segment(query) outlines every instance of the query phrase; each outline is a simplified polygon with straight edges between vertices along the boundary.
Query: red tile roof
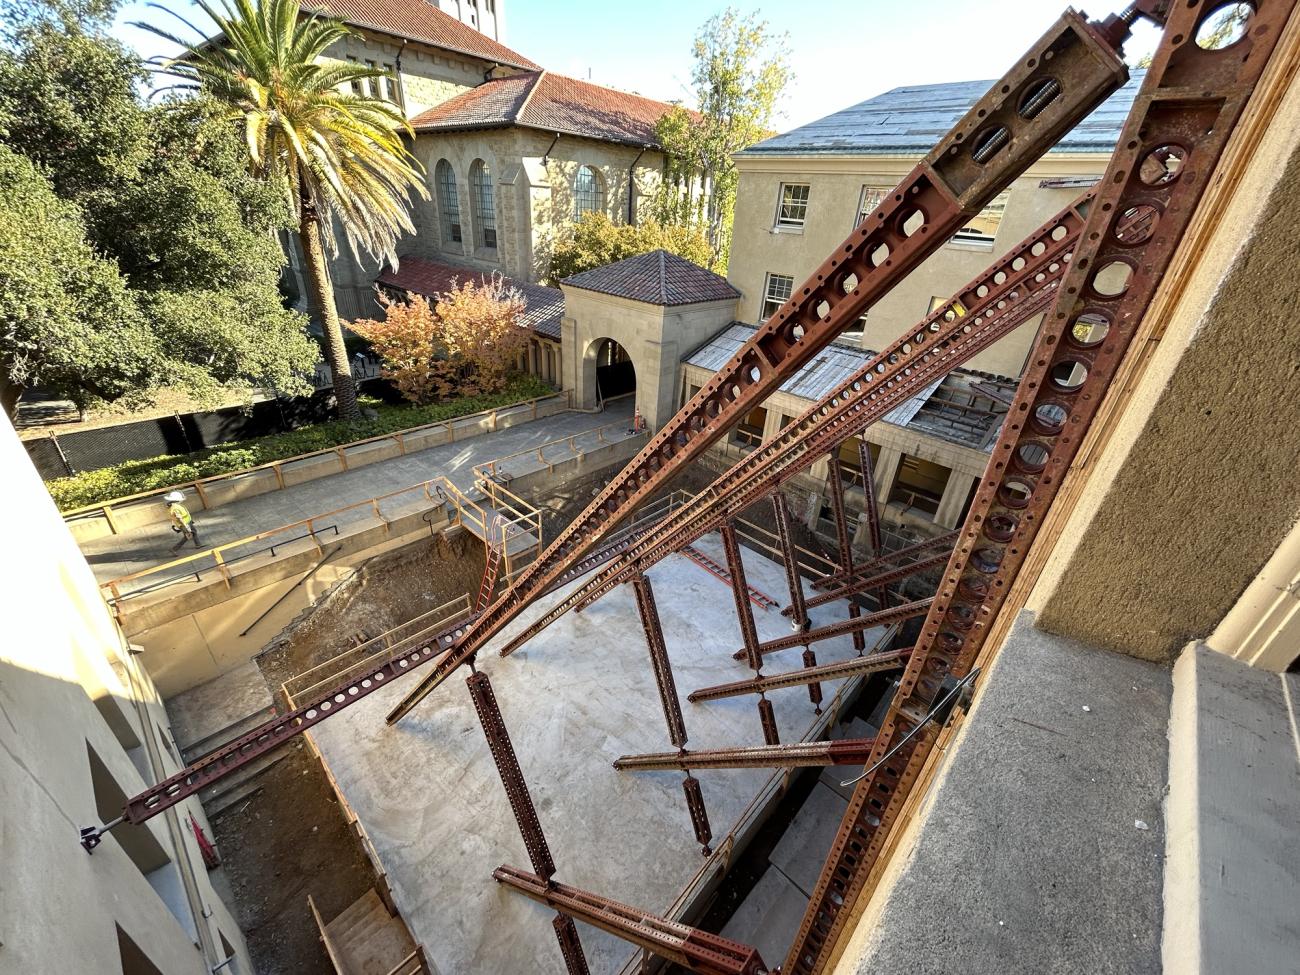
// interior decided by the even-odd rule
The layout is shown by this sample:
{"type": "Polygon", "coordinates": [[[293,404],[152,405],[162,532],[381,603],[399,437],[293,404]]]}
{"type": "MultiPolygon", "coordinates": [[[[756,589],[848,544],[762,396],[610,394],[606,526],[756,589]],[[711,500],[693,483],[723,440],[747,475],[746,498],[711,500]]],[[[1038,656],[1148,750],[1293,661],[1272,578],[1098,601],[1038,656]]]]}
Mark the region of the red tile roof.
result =
{"type": "Polygon", "coordinates": [[[528,69],[538,69],[537,64],[422,0],[301,0],[300,7],[303,11],[319,11],[352,25],[427,44],[507,66],[528,69]]]}
{"type": "Polygon", "coordinates": [[[486,82],[420,114],[410,121],[417,132],[503,127],[513,125],[640,146],[656,145],[655,124],[673,106],[659,101],[540,70],[486,82]]]}
{"type": "Polygon", "coordinates": [[[661,249],[589,270],[565,279],[560,283],[574,287],[652,304],[673,306],[737,298],[741,293],[724,278],[681,257],[661,249]]]}
{"type": "MultiPolygon", "coordinates": [[[[412,256],[401,258],[397,271],[387,267],[377,278],[377,284],[434,299],[452,290],[460,283],[471,280],[482,282],[492,278],[492,273],[475,268],[453,265],[412,256]]],[[[510,278],[502,276],[506,286],[516,288],[522,293],[526,306],[522,324],[542,336],[558,340],[560,336],[560,320],[564,311],[564,299],[561,290],[540,285],[515,282],[510,278]]]]}

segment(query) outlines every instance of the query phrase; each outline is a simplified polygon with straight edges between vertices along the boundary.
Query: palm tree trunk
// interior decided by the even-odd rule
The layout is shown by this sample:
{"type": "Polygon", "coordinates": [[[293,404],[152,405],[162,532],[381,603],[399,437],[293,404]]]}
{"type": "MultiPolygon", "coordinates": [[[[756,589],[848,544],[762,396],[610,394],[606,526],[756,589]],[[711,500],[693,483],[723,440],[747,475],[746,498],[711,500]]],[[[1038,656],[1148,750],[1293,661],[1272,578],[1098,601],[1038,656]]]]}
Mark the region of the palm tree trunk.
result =
{"type": "Polygon", "coordinates": [[[361,416],[357,401],[355,384],[352,377],[321,238],[318,215],[314,206],[304,200],[299,229],[299,235],[305,260],[309,288],[320,317],[335,394],[338,415],[341,420],[352,422],[361,421],[361,416]]]}

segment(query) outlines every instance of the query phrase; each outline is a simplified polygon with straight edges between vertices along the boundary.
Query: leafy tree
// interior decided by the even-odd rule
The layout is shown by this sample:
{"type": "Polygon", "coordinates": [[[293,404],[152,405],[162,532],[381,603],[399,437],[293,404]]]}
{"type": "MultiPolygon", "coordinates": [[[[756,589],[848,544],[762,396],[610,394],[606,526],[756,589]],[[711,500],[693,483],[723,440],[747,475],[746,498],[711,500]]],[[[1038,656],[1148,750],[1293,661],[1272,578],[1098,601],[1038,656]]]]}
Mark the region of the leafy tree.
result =
{"type": "Polygon", "coordinates": [[[562,240],[553,249],[548,279],[554,284],[574,274],[633,256],[663,249],[706,267],[711,265],[713,256],[705,233],[697,227],[684,224],[661,224],[654,220],[647,220],[637,225],[616,224],[606,214],[595,211],[586,211],[562,240]]]}
{"type": "Polygon", "coordinates": [[[663,116],[657,127],[658,140],[671,160],[656,208],[660,219],[670,223],[690,219],[704,226],[712,253],[711,266],[725,268],[728,259],[737,179],[733,155],[770,135],[777,102],[794,75],[788,63],[787,35],[775,35],[756,13],[745,15],[730,7],[706,21],[694,40],[692,80],[697,104],[696,113],[678,105],[663,116]],[[694,179],[702,179],[703,193],[695,193],[694,179]]]}
{"type": "Polygon", "coordinates": [[[337,222],[354,253],[359,249],[396,265],[395,242],[400,232],[414,232],[406,202],[410,190],[427,197],[418,164],[401,139],[412,132],[402,112],[382,99],[352,92],[351,87],[371,90],[366,81],[382,77],[382,70],[354,63],[322,60],[330,47],[353,35],[340,21],[301,13],[297,0],[195,0],[221,33],[214,43],[190,44],[151,25],[139,25],[187,49],[182,59],[169,62],[166,71],[181,80],[181,87],[206,92],[242,125],[252,173],[282,187],[297,224],[310,287],[325,336],[340,418],[351,421],[361,419],[325,257],[338,251],[333,228],[337,222]]]}
{"type": "Polygon", "coordinates": [[[519,323],[526,306],[519,290],[507,287],[498,275],[481,283],[466,281],[440,296],[432,308],[426,298],[417,295],[404,302],[382,298],[386,315],[383,321],[357,321],[351,327],[369,341],[384,363],[383,376],[393,381],[405,398],[421,406],[453,393],[470,395],[495,392],[506,386],[509,373],[527,345],[528,333],[519,323]]]}
{"type": "Polygon", "coordinates": [[[301,317],[285,309],[277,286],[284,260],[273,235],[290,220],[281,196],[248,174],[238,132],[204,99],[147,107],[138,99],[137,86],[144,76],[136,60],[116,42],[76,27],[75,16],[33,19],[0,54],[0,144],[6,147],[5,186],[24,201],[1,215],[7,250],[3,274],[15,285],[3,291],[4,327],[15,343],[0,360],[5,407],[11,414],[23,389],[37,383],[62,393],[83,409],[97,400],[143,401],[160,385],[180,386],[202,397],[227,384],[274,386],[286,392],[306,392],[317,355],[301,317]]]}

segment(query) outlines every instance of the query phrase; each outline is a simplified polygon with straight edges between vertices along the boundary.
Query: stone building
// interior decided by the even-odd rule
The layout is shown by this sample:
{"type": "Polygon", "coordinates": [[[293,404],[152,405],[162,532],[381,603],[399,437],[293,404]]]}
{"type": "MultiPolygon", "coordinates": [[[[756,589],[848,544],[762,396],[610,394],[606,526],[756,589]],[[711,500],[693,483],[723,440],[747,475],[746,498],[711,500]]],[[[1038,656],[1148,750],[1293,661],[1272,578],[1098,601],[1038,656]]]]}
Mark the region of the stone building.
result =
{"type": "MultiPolygon", "coordinates": [[[[499,42],[502,12],[500,0],[324,0],[302,4],[304,11],[318,9],[347,23],[357,35],[331,49],[332,57],[373,66],[385,72],[372,92],[399,105],[416,132],[411,150],[424,169],[428,199],[411,201],[416,232],[398,243],[397,253],[504,274],[521,283],[536,283],[546,276],[553,242],[585,210],[601,210],[617,222],[635,222],[640,202],[656,193],[664,162],[653,135],[656,122],[671,106],[661,102],[554,74],[499,42]]],[[[345,246],[330,266],[339,312],[345,320],[375,315],[373,290],[382,268],[365,256],[352,255],[345,246]]],[[[290,234],[290,277],[299,295],[306,295],[297,243],[290,234]]]]}

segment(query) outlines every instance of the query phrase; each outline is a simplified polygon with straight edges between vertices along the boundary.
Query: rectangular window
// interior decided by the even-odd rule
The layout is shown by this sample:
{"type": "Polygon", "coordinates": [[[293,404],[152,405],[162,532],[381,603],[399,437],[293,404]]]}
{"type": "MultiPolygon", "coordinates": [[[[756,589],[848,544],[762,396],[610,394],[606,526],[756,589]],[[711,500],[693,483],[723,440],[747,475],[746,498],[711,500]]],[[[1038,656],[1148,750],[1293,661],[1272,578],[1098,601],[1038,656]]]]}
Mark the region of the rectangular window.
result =
{"type": "Polygon", "coordinates": [[[885,195],[890,191],[887,187],[868,185],[863,185],[861,190],[857,215],[854,224],[855,228],[883,202],[885,195]]]}
{"type": "Polygon", "coordinates": [[[958,231],[952,238],[953,242],[960,242],[992,245],[994,241],[1004,213],[1010,192],[1005,190],[999,194],[969,223],[958,231]]]}
{"type": "Polygon", "coordinates": [[[768,412],[761,405],[751,410],[734,430],[732,438],[732,442],[747,451],[761,445],[768,412]]]}
{"type": "Polygon", "coordinates": [[[381,97],[395,105],[401,105],[400,90],[396,70],[393,64],[385,63],[381,66],[385,76],[379,79],[381,89],[381,97]]]}
{"type": "MultiPolygon", "coordinates": [[[[352,93],[356,95],[361,95],[363,91],[362,83],[360,79],[355,79],[350,82],[349,86],[352,93]]],[[[348,55],[347,60],[353,65],[360,65],[357,57],[348,55]]]]}
{"type": "Polygon", "coordinates": [[[810,188],[809,184],[786,184],[781,184],[780,200],[777,215],[776,225],[778,229],[803,229],[805,222],[808,205],[810,188]]]}
{"type": "Polygon", "coordinates": [[[941,465],[910,455],[905,454],[901,460],[895,482],[889,494],[888,501],[932,517],[936,513],[951,470],[941,465]]]}
{"type": "Polygon", "coordinates": [[[787,275],[768,273],[766,280],[763,304],[761,314],[761,319],[766,320],[776,313],[791,296],[793,288],[793,277],[787,275]]]}
{"type": "MultiPolygon", "coordinates": [[[[383,93],[380,87],[380,78],[370,78],[365,80],[365,95],[372,97],[383,97],[383,93]]],[[[373,71],[377,70],[377,65],[375,61],[367,59],[365,63],[367,68],[373,71]]]]}

